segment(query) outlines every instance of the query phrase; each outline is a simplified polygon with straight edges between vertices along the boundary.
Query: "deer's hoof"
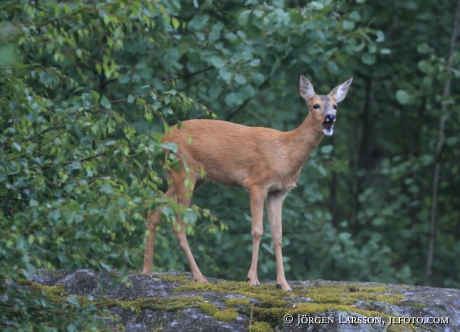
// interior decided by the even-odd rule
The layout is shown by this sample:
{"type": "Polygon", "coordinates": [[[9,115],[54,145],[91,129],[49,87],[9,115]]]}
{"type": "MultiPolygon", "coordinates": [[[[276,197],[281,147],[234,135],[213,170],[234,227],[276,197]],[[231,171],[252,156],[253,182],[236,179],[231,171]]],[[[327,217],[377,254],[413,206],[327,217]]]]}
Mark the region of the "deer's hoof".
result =
{"type": "Polygon", "coordinates": [[[280,285],[282,284],[277,284],[277,289],[281,289],[285,290],[289,292],[293,292],[293,291],[288,285],[287,289],[285,289],[280,285]]]}

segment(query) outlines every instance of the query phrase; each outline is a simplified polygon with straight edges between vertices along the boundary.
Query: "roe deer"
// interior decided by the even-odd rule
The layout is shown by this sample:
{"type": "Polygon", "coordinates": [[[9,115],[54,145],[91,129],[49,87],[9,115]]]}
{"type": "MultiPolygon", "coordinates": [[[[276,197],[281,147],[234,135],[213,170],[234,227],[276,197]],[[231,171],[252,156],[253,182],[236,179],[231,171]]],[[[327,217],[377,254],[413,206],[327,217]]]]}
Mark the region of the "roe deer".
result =
{"type": "MultiPolygon", "coordinates": [[[[180,171],[169,170],[171,184],[165,195],[176,200],[180,204],[189,206],[193,192],[206,181],[210,180],[223,185],[243,187],[249,191],[252,220],[253,251],[250,268],[247,276],[251,285],[259,285],[257,274],[257,265],[259,246],[263,232],[263,207],[266,202],[276,257],[278,287],[288,291],[292,290],[285,278],[282,256],[282,204],[287,193],[295,187],[303,165],[324,135],[331,136],[336,118],[337,103],[344,99],[354,77],[335,87],[328,95],[316,95],[312,85],[302,72],[298,80],[298,88],[309,109],[309,114],[297,129],[287,132],[283,132],[268,128],[246,126],[223,121],[202,119],[184,121],[180,129],[175,126],[164,137],[164,142],[174,142],[178,148],[177,156],[181,156],[180,171]],[[194,183],[193,190],[183,182],[194,183]],[[205,173],[204,178],[199,169],[203,169],[205,173]]],[[[161,218],[161,209],[158,209],[148,217],[147,225],[148,229],[143,269],[143,274],[152,276],[153,253],[157,226],[161,218]]],[[[207,281],[200,271],[190,250],[186,237],[186,226],[177,216],[177,223],[172,225],[174,232],[188,260],[194,279],[199,282],[207,281]]]]}

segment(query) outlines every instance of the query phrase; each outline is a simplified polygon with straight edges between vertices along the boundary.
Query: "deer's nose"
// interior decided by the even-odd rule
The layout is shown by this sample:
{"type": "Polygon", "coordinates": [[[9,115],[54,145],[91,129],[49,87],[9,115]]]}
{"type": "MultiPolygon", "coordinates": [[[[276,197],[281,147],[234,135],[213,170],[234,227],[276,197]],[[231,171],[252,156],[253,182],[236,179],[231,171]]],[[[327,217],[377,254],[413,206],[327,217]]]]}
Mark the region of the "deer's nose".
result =
{"type": "Polygon", "coordinates": [[[336,117],[332,114],[327,114],[325,117],[325,122],[328,123],[334,123],[336,121],[336,117]]]}

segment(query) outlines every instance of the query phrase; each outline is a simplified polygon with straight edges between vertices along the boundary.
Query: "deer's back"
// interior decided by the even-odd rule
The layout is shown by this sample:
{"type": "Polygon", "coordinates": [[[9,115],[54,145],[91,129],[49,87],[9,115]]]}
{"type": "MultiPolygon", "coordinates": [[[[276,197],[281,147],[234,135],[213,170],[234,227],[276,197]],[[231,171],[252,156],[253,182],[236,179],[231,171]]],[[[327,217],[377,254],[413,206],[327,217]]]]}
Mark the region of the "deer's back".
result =
{"type": "Polygon", "coordinates": [[[227,185],[246,187],[245,183],[249,178],[253,181],[266,181],[267,177],[283,177],[289,161],[283,140],[285,133],[273,129],[260,127],[250,127],[224,121],[214,120],[189,120],[183,122],[180,129],[175,126],[172,129],[172,133],[165,135],[165,141],[177,143],[179,155],[185,155],[188,163],[203,167],[206,173],[206,178],[215,182],[227,185]]]}

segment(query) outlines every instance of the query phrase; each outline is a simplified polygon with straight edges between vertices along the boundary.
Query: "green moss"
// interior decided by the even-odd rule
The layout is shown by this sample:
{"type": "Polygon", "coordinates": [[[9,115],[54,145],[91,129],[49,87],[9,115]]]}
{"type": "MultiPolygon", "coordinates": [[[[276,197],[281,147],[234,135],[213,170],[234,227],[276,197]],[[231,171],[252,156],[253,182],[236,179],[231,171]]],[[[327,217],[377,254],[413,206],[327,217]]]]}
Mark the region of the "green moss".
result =
{"type": "MultiPolygon", "coordinates": [[[[155,297],[149,298],[140,298],[133,300],[112,299],[106,298],[99,298],[92,301],[93,304],[100,308],[108,308],[117,306],[126,309],[130,309],[134,311],[139,311],[144,309],[172,311],[193,307],[197,307],[199,303],[204,302],[203,296],[173,296],[166,298],[159,298],[155,297]]],[[[67,302],[67,297],[70,296],[64,289],[64,285],[60,284],[53,286],[47,286],[27,280],[20,280],[19,283],[23,285],[44,293],[48,297],[54,302],[67,302]]],[[[90,302],[86,296],[75,296],[81,304],[87,304],[90,302]]]]}
{"type": "Polygon", "coordinates": [[[217,306],[211,303],[207,302],[202,302],[204,303],[200,303],[199,307],[202,312],[206,315],[210,316],[214,315],[214,313],[218,311],[218,310],[217,306]]]}
{"type": "Polygon", "coordinates": [[[240,282],[223,281],[218,283],[199,283],[191,281],[193,282],[186,282],[180,287],[173,291],[179,293],[186,291],[202,292],[206,291],[222,293],[235,293],[251,298],[255,298],[262,301],[261,305],[266,307],[281,306],[285,306],[290,303],[282,298],[292,296],[292,293],[277,289],[275,284],[269,284],[258,287],[250,286],[248,283],[240,282]]]}
{"type": "Polygon", "coordinates": [[[253,318],[257,320],[258,321],[264,321],[269,323],[275,325],[282,323],[282,321],[283,317],[289,312],[284,308],[266,308],[256,307],[256,305],[253,309],[253,318]]]}
{"type": "Polygon", "coordinates": [[[172,296],[174,297],[162,298],[155,297],[149,298],[140,298],[133,300],[120,300],[103,298],[95,300],[95,304],[99,307],[103,307],[107,308],[116,306],[127,309],[138,311],[145,309],[155,310],[174,311],[187,308],[196,307],[205,300],[200,296],[172,296]]]}
{"type": "Polygon", "coordinates": [[[225,302],[227,305],[228,306],[247,306],[251,303],[250,302],[248,298],[232,298],[230,299],[226,299],[225,302]]]}
{"type": "Polygon", "coordinates": [[[221,321],[225,321],[225,322],[233,320],[237,318],[238,316],[238,312],[231,308],[226,308],[222,310],[218,310],[220,309],[215,305],[211,303],[207,302],[202,302],[199,306],[200,310],[206,315],[211,316],[215,319],[221,321]]]}
{"type": "Polygon", "coordinates": [[[299,289],[299,293],[312,299],[313,301],[321,303],[354,304],[359,300],[378,301],[393,304],[398,303],[405,297],[400,294],[381,294],[389,291],[385,286],[373,287],[362,287],[342,285],[332,284],[334,285],[319,285],[312,287],[305,287],[299,289]]]}
{"type": "Polygon", "coordinates": [[[39,292],[42,292],[54,302],[57,302],[66,301],[69,294],[65,291],[64,286],[65,285],[60,284],[53,286],[49,286],[43,285],[32,281],[21,279],[20,278],[19,283],[19,284],[34,289],[39,292]]]}
{"type": "Polygon", "coordinates": [[[360,299],[369,303],[376,302],[383,302],[391,304],[399,303],[404,297],[400,294],[391,294],[385,286],[362,287],[357,284],[325,284],[294,288],[294,293],[289,293],[276,288],[276,284],[266,284],[260,287],[251,286],[247,283],[224,281],[217,283],[198,283],[182,278],[182,281],[174,280],[183,284],[174,291],[179,293],[186,291],[205,292],[234,293],[249,297],[244,299],[229,299],[225,301],[228,306],[240,305],[248,307],[238,311],[250,316],[249,298],[253,298],[257,300],[253,310],[253,315],[256,321],[262,321],[274,325],[282,323],[282,319],[285,314],[306,314],[312,316],[320,312],[333,309],[348,312],[353,312],[367,316],[374,316],[387,317],[383,314],[372,310],[365,310],[359,309],[354,306],[360,299]],[[312,303],[293,303],[298,296],[312,298],[312,303]],[[287,301],[291,296],[294,301],[287,301]]]}
{"type": "Polygon", "coordinates": [[[225,308],[227,309],[220,310],[216,312],[213,314],[213,318],[214,318],[217,320],[226,322],[231,321],[237,318],[238,317],[238,313],[233,309],[229,308],[225,308]]]}
{"type": "Polygon", "coordinates": [[[274,330],[271,326],[271,325],[265,322],[256,322],[252,324],[249,330],[251,332],[273,332],[274,330]]]}

